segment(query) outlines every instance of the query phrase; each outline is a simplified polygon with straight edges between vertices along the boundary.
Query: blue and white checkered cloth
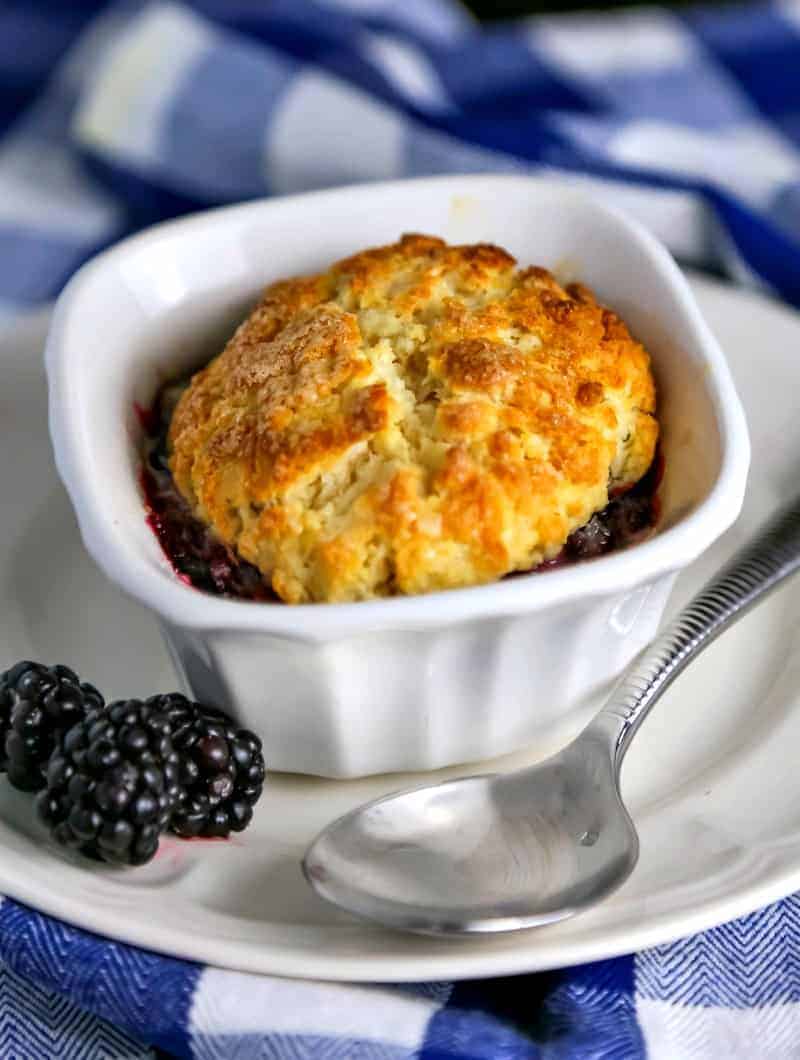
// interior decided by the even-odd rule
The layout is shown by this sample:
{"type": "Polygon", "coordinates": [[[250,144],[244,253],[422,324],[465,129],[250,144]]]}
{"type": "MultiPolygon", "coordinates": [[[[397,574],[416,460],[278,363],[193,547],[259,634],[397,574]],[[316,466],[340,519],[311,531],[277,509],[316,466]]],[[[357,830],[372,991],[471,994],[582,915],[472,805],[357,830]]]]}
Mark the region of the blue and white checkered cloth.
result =
{"type": "MultiPolygon", "coordinates": [[[[682,261],[711,267],[800,304],[800,0],[685,11],[680,17],[652,7],[611,15],[548,16],[482,31],[450,0],[197,0],[192,3],[0,0],[0,328],[54,297],[73,270],[100,247],[145,224],[210,204],[356,181],[445,172],[548,169],[595,185],[654,229],[682,261]]],[[[549,974],[472,983],[366,987],[254,977],[174,960],[104,940],[4,900],[0,904],[0,1060],[105,1060],[152,1056],[156,1047],[181,1058],[489,1059],[800,1057],[800,898],[791,898],[735,923],[631,957],[549,974]]]]}

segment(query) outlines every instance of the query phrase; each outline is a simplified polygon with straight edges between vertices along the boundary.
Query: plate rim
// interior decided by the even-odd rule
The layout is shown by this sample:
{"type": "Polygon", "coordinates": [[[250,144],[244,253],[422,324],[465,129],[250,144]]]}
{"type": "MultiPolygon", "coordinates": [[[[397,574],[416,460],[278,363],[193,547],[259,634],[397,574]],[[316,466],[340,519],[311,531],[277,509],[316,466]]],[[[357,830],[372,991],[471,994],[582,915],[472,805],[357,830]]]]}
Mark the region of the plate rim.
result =
{"type": "MultiPolygon", "coordinates": [[[[226,955],[220,960],[220,940],[188,935],[158,925],[165,942],[144,944],[116,920],[114,909],[104,909],[91,928],[71,911],[79,906],[79,899],[60,903],[57,891],[29,886],[25,894],[18,896],[16,884],[8,885],[4,866],[0,865],[0,887],[5,897],[111,942],[118,942],[167,957],[245,973],[332,982],[375,983],[410,983],[423,981],[458,981],[535,973],[580,965],[630,954],[701,932],[755,911],[800,889],[800,857],[796,866],[738,893],[706,900],[689,912],[664,914],[633,929],[621,924],[587,941],[554,940],[544,947],[522,947],[497,954],[422,954],[375,956],[315,955],[313,970],[308,967],[308,950],[290,950],[270,960],[268,969],[260,957],[261,945],[236,939],[225,939],[226,955]]],[[[532,928],[513,933],[518,937],[543,931],[556,932],[558,923],[546,929],[532,928]]],[[[465,940],[465,945],[479,945],[482,936],[465,940]]],[[[427,936],[432,947],[443,941],[427,936]]]]}

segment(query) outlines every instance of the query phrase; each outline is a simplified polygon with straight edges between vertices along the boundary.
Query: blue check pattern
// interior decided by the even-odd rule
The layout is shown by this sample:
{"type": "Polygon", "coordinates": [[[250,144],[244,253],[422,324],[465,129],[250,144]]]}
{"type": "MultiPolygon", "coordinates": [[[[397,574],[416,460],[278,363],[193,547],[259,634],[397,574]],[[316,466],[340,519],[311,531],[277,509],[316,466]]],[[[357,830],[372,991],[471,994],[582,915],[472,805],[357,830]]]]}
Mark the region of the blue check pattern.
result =
{"type": "MultiPolygon", "coordinates": [[[[687,9],[679,16],[651,6],[618,14],[556,16],[480,29],[450,0],[196,0],[190,2],[0,0],[0,328],[53,299],[72,272],[97,250],[144,225],[208,205],[351,182],[435,173],[544,170],[584,184],[641,217],[683,261],[717,270],[800,305],[800,0],[687,9]]],[[[623,958],[547,974],[456,984],[353,986],[250,976],[166,958],[88,934],[5,899],[0,902],[0,1057],[21,1060],[136,1058],[167,1054],[195,1058],[510,1060],[586,1058],[782,1058],[800,1055],[800,901],[795,896],[699,936],[623,958]]]]}

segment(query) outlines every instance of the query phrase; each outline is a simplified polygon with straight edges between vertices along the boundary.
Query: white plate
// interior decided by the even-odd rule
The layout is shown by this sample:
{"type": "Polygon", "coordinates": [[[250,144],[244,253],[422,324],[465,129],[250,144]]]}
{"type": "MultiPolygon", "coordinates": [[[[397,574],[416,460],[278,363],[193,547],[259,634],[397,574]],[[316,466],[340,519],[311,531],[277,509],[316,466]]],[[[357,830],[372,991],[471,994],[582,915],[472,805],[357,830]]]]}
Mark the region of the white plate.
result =
{"type": "MultiPolygon", "coordinates": [[[[54,849],[35,821],[30,799],[0,783],[0,891],[87,929],[173,955],[256,972],[347,980],[427,980],[532,971],[596,959],[660,943],[744,913],[800,887],[800,709],[800,656],[795,643],[800,627],[800,582],[785,588],[711,648],[660,704],[632,749],[623,774],[624,793],[641,834],[641,861],[628,883],[599,907],[569,922],[513,935],[461,940],[434,940],[384,932],[331,910],[308,890],[298,863],[306,844],[323,824],[357,803],[418,779],[396,777],[340,782],[275,776],[270,779],[250,830],[229,842],[164,840],[155,862],[131,872],[97,868],[54,849]]],[[[45,424],[45,390],[40,354],[46,320],[35,316],[0,345],[2,450],[0,465],[0,663],[25,657],[67,662],[110,695],[146,695],[175,685],[154,619],[103,580],[83,552],[69,506],[53,470],[45,424]]],[[[755,296],[697,279],[699,302],[727,352],[749,417],[753,444],[753,470],[744,512],[736,527],[679,581],[675,600],[684,600],[771,508],[800,485],[800,316],[755,296]]],[[[529,753],[501,763],[503,768],[533,760],[529,753]]]]}

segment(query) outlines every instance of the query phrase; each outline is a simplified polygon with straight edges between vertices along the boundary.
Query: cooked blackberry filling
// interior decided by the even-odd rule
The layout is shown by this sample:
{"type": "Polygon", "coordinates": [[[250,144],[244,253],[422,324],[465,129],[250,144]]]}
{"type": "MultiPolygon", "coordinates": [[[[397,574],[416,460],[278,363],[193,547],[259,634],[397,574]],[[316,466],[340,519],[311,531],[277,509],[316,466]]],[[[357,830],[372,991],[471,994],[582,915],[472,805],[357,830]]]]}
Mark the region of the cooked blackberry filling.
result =
{"type": "MultiPolygon", "coordinates": [[[[175,486],[168,464],[167,435],[175,404],[187,383],[173,383],[162,387],[151,409],[137,411],[145,436],[145,459],[142,466],[141,479],[148,521],[173,569],[183,581],[202,591],[231,598],[275,602],[279,600],[255,566],[238,557],[195,517],[175,486]]],[[[570,535],[561,553],[530,572],[517,572],[506,577],[516,577],[595,557],[625,548],[642,540],[654,528],[659,516],[658,488],[663,474],[663,458],[658,447],[654,459],[648,471],[633,487],[611,499],[608,505],[570,535]]]]}
{"type": "Polygon", "coordinates": [[[238,557],[195,517],[175,487],[167,460],[167,434],[173,409],[183,385],[173,385],[162,388],[151,410],[137,410],[146,438],[146,459],[141,470],[141,484],[144,492],[148,521],[172,567],[182,580],[196,588],[213,594],[249,600],[277,600],[257,568],[238,557]]]}

